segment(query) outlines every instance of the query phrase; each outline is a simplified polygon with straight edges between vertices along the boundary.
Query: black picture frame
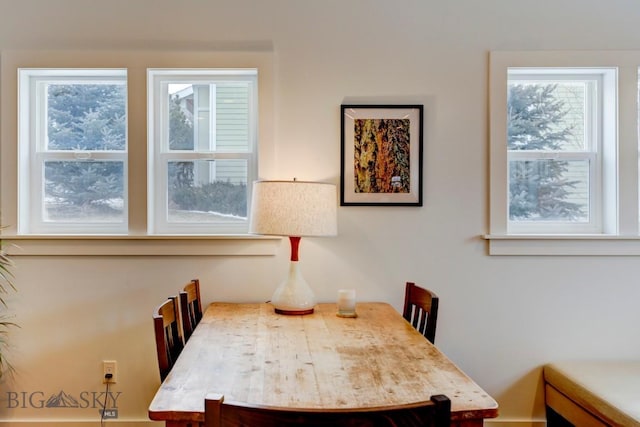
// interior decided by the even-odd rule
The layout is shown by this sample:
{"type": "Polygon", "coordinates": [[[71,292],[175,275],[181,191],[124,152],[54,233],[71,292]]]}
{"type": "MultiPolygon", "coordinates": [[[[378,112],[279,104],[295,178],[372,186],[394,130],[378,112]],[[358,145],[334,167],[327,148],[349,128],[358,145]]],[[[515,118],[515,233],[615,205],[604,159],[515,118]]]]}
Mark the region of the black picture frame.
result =
{"type": "Polygon", "coordinates": [[[342,104],[341,109],[341,153],[340,206],[422,206],[423,202],[422,190],[423,172],[423,105],[360,105],[342,104]]]}

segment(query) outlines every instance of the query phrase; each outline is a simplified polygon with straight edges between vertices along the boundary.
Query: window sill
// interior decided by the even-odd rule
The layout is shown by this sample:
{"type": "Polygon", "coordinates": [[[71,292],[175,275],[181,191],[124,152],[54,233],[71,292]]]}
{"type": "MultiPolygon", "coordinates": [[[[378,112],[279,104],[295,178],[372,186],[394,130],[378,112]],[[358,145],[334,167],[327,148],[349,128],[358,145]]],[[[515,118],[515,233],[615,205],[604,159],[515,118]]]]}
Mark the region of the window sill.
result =
{"type": "Polygon", "coordinates": [[[640,256],[640,236],[600,235],[486,235],[482,237],[489,241],[489,255],[510,255],[571,256],[640,256]]]}
{"type": "Polygon", "coordinates": [[[276,254],[281,237],[273,236],[235,235],[205,236],[112,236],[68,236],[46,235],[29,236],[3,235],[0,238],[4,244],[4,248],[10,256],[271,256],[276,254]]]}

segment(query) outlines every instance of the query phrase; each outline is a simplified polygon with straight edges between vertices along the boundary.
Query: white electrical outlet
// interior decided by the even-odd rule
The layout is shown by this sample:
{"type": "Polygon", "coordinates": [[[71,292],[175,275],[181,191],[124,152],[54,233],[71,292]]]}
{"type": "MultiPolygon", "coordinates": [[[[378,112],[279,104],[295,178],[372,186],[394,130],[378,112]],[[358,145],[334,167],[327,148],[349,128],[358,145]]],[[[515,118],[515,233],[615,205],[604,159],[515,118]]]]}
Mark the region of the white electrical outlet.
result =
{"type": "Polygon", "coordinates": [[[114,360],[103,360],[103,383],[116,383],[117,373],[117,362],[114,360]],[[111,374],[111,378],[107,378],[107,374],[111,374]]]}

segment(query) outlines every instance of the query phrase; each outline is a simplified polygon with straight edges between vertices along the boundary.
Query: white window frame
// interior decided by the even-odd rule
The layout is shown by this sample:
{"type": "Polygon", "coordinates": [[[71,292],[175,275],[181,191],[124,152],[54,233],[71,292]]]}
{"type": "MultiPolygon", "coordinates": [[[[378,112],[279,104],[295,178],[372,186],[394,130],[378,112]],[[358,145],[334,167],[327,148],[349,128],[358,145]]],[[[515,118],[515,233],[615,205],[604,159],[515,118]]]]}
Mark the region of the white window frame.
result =
{"type": "MultiPolygon", "coordinates": [[[[606,206],[602,205],[603,191],[616,192],[616,185],[602,186],[603,158],[611,153],[611,147],[615,148],[615,123],[606,123],[603,119],[603,107],[605,103],[612,104],[615,100],[603,96],[604,93],[615,96],[615,69],[559,68],[535,67],[537,68],[508,68],[508,81],[520,81],[524,83],[537,83],[571,81],[584,81],[588,87],[587,104],[585,111],[585,132],[586,146],[584,151],[549,151],[507,150],[507,162],[514,160],[573,160],[589,162],[589,191],[588,222],[528,221],[516,221],[507,219],[508,234],[594,234],[615,229],[615,223],[603,224],[603,218],[612,216],[605,214],[606,206]],[[609,149],[603,151],[603,145],[609,149]],[[602,144],[604,139],[608,144],[602,144]]],[[[615,182],[615,170],[608,170],[613,182],[615,182]]]]}
{"type": "Polygon", "coordinates": [[[638,216],[638,67],[640,63],[640,51],[502,51],[490,53],[490,214],[489,233],[484,236],[489,242],[489,255],[640,255],[640,242],[638,216]],[[602,133],[603,137],[602,156],[601,227],[593,230],[550,230],[534,232],[510,229],[508,218],[507,114],[506,109],[508,72],[518,68],[559,68],[603,70],[603,84],[609,96],[603,99],[602,133]]]}
{"type": "MultiPolygon", "coordinates": [[[[254,69],[147,69],[148,97],[148,210],[148,234],[155,234],[240,234],[248,232],[248,222],[252,184],[257,178],[257,94],[258,70],[254,69]],[[196,149],[189,151],[169,150],[169,139],[167,134],[168,108],[169,103],[167,86],[173,82],[196,84],[205,82],[212,85],[212,81],[241,81],[249,84],[249,140],[247,149],[233,152],[227,151],[216,151],[215,140],[204,145],[198,138],[196,125],[194,128],[194,145],[196,149]],[[167,220],[168,192],[167,183],[168,161],[224,160],[225,159],[239,159],[247,162],[247,220],[238,223],[220,222],[171,222],[167,220]],[[203,150],[203,145],[209,146],[209,150],[203,150]]],[[[210,135],[215,136],[215,121],[211,114],[215,113],[215,93],[210,91],[210,135]]],[[[194,117],[197,117],[197,109],[194,101],[194,117]]]]}
{"type": "Polygon", "coordinates": [[[126,234],[128,227],[128,199],[127,182],[128,160],[128,143],[125,142],[125,149],[109,151],[99,150],[48,150],[47,145],[47,112],[46,85],[50,83],[83,83],[88,82],[111,83],[127,83],[127,73],[126,69],[83,69],[23,68],[18,70],[19,85],[18,96],[19,101],[18,126],[18,173],[20,178],[18,182],[19,207],[18,232],[24,234],[126,234]],[[117,161],[123,164],[123,221],[102,223],[93,221],[81,222],[44,221],[44,164],[50,160],[65,161],[117,161]]]}

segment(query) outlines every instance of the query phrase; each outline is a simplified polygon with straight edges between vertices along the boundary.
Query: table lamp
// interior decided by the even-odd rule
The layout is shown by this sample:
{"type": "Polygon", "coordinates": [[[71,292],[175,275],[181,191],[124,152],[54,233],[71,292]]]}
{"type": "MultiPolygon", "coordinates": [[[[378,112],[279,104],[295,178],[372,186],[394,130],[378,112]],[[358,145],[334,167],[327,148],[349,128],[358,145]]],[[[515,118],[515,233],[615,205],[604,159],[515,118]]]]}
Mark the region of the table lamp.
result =
{"type": "Polygon", "coordinates": [[[289,236],[291,248],[291,256],[288,276],[276,289],[271,299],[276,313],[290,315],[312,314],[316,303],[314,294],[301,273],[299,266],[299,247],[301,236],[333,236],[337,234],[337,217],[336,186],[328,183],[299,181],[292,181],[255,181],[253,187],[250,220],[250,232],[255,234],[289,236]]]}

